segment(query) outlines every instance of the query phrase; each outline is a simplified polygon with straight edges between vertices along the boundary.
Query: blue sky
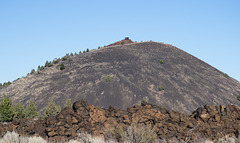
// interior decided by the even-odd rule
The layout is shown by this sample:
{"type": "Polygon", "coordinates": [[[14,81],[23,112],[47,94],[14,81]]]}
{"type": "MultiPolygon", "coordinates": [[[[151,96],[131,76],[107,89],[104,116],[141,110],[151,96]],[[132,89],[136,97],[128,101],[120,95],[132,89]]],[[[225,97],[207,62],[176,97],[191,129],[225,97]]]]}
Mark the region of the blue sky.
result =
{"type": "Polygon", "coordinates": [[[150,40],[172,44],[206,62],[234,78],[240,81],[240,68],[239,64],[240,60],[240,15],[240,0],[203,0],[199,1],[187,0],[143,0],[123,0],[119,1],[107,0],[91,0],[87,1],[79,0],[27,0],[0,0],[0,83],[11,81],[24,76],[39,65],[44,65],[46,61],[63,56],[67,53],[83,51],[88,48],[92,49],[109,44],[122,39],[128,36],[134,41],[146,41],[150,40]]]}

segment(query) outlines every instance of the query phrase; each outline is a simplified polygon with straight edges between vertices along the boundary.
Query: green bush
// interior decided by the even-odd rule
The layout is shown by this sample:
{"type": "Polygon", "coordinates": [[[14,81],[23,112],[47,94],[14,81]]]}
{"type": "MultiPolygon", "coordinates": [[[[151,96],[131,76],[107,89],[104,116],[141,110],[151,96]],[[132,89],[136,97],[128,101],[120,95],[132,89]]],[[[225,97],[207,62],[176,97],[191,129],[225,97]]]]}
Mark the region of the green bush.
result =
{"type": "Polygon", "coordinates": [[[162,60],[160,60],[160,64],[163,64],[165,62],[162,60]]]}
{"type": "Polygon", "coordinates": [[[237,97],[237,98],[240,102],[240,93],[237,97]]]}
{"type": "Polygon", "coordinates": [[[68,62],[71,62],[72,60],[72,58],[70,58],[69,57],[68,62]]]}
{"type": "Polygon", "coordinates": [[[163,86],[159,86],[158,90],[161,91],[165,90],[164,89],[164,87],[163,86]]]}
{"type": "Polygon", "coordinates": [[[54,102],[52,97],[50,101],[49,101],[47,106],[46,107],[43,115],[45,116],[43,117],[47,117],[54,116],[60,113],[61,111],[61,110],[60,106],[57,106],[55,102],[54,102]]]}
{"type": "Polygon", "coordinates": [[[114,137],[119,139],[120,142],[138,143],[150,143],[156,141],[157,137],[157,133],[156,135],[155,130],[151,125],[145,125],[137,123],[133,123],[133,124],[129,126],[128,125],[126,129],[122,126],[119,124],[118,124],[112,129],[110,129],[109,133],[110,135],[108,136],[114,136],[114,137]]]}
{"type": "Polygon", "coordinates": [[[12,121],[14,117],[14,113],[12,105],[12,101],[8,96],[4,95],[0,104],[0,121],[3,122],[7,122],[12,121]]]}
{"type": "Polygon", "coordinates": [[[105,80],[107,82],[111,82],[111,77],[108,75],[105,80]]]}
{"type": "Polygon", "coordinates": [[[25,111],[25,117],[28,118],[33,118],[40,117],[40,113],[38,112],[36,107],[33,101],[31,100],[29,104],[26,106],[25,111]]]}
{"type": "Polygon", "coordinates": [[[60,70],[64,70],[65,68],[64,64],[62,62],[60,65],[60,70]]]}
{"type": "Polygon", "coordinates": [[[66,99],[64,106],[64,108],[68,107],[72,107],[71,99],[66,99]]]}
{"type": "Polygon", "coordinates": [[[140,104],[141,106],[145,106],[145,105],[149,104],[149,98],[145,96],[141,101],[140,104]]]}
{"type": "Polygon", "coordinates": [[[223,73],[224,76],[228,78],[230,77],[227,73],[223,73]]]}
{"type": "Polygon", "coordinates": [[[121,44],[124,45],[125,44],[122,40],[121,44]]]}

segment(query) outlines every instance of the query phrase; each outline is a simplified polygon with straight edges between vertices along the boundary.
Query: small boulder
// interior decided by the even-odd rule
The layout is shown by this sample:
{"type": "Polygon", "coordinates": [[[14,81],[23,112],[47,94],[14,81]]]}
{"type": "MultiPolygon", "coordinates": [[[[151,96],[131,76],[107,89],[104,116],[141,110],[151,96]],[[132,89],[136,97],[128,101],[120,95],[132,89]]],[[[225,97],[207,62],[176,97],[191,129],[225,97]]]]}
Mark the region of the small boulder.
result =
{"type": "Polygon", "coordinates": [[[49,137],[52,137],[56,135],[56,132],[54,131],[52,131],[47,134],[49,137]]]}
{"type": "Polygon", "coordinates": [[[86,100],[82,99],[83,100],[78,101],[73,104],[73,108],[75,112],[78,108],[82,107],[84,107],[88,106],[88,102],[86,100]]]}

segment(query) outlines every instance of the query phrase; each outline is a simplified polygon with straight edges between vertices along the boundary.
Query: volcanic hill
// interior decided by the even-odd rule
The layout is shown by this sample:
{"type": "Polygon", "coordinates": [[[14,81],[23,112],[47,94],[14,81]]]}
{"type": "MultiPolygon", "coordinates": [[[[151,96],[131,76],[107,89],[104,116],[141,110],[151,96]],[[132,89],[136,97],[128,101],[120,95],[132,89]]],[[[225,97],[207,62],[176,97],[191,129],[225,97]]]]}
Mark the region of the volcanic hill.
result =
{"type": "Polygon", "coordinates": [[[237,97],[240,93],[240,82],[232,78],[227,76],[222,72],[191,55],[171,45],[157,42],[151,42],[127,43],[120,41],[118,43],[105,47],[80,54],[71,57],[72,60],[65,61],[61,61],[51,67],[47,67],[43,70],[26,76],[17,80],[7,87],[0,90],[0,95],[6,94],[12,98],[15,103],[20,102],[25,105],[31,100],[33,100],[41,112],[48,102],[52,97],[58,105],[63,105],[66,99],[70,98],[73,102],[81,99],[85,99],[91,104],[107,108],[111,106],[118,108],[124,109],[145,100],[153,104],[163,106],[170,110],[180,111],[189,114],[197,108],[206,104],[211,105],[226,105],[231,104],[240,105],[237,97]],[[59,69],[61,63],[65,65],[64,71],[59,69]]]}

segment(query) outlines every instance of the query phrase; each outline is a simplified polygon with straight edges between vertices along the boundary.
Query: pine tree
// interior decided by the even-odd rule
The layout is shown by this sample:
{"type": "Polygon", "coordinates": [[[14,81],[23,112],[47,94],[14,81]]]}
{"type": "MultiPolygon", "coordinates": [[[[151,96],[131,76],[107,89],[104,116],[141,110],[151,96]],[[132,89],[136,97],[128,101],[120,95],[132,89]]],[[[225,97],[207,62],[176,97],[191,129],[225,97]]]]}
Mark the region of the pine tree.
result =
{"type": "Polygon", "coordinates": [[[12,100],[7,96],[5,94],[0,104],[0,121],[4,122],[8,122],[13,120],[14,114],[13,108],[12,105],[12,100]]]}
{"type": "Polygon", "coordinates": [[[9,80],[8,82],[4,82],[3,87],[6,87],[10,85],[11,83],[9,80]]]}
{"type": "Polygon", "coordinates": [[[20,119],[25,117],[25,110],[23,106],[19,101],[13,108],[13,110],[15,113],[14,118],[16,118],[20,119]]]}
{"type": "Polygon", "coordinates": [[[31,72],[31,74],[35,73],[35,69],[32,69],[31,72]]]}
{"type": "Polygon", "coordinates": [[[38,69],[39,72],[41,67],[41,66],[39,64],[38,69]]]}
{"type": "Polygon", "coordinates": [[[45,67],[48,67],[49,63],[47,60],[45,63],[45,67]]]}
{"type": "Polygon", "coordinates": [[[66,61],[67,59],[67,57],[65,55],[63,58],[62,56],[62,61],[66,61]]]}
{"type": "Polygon", "coordinates": [[[44,66],[40,66],[39,70],[42,71],[44,68],[44,66]]]}
{"type": "Polygon", "coordinates": [[[72,107],[71,100],[72,99],[66,99],[64,106],[64,108],[68,107],[72,107]]]}
{"type": "Polygon", "coordinates": [[[37,109],[33,101],[31,100],[29,104],[26,106],[25,111],[25,117],[28,118],[35,118],[40,116],[40,115],[37,111],[37,109]]]}
{"type": "Polygon", "coordinates": [[[48,103],[48,104],[45,109],[44,113],[44,117],[54,116],[60,113],[61,111],[61,107],[56,105],[56,104],[53,100],[53,98],[51,98],[51,99],[48,103]]]}

